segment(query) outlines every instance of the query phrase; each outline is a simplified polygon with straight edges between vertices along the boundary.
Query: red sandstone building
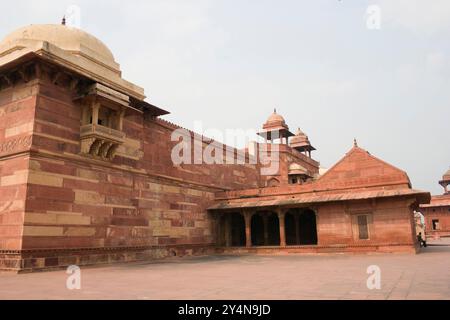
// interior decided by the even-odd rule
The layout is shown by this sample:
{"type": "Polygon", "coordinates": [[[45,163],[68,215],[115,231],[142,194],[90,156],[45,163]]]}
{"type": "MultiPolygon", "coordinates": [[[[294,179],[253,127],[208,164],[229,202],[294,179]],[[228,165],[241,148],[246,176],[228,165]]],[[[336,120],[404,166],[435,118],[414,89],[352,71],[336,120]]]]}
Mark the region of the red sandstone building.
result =
{"type": "MultiPolygon", "coordinates": [[[[377,158],[356,145],[334,166],[323,175],[311,154],[315,149],[301,129],[294,136],[283,118],[274,111],[260,133],[265,141],[255,145],[277,156],[270,165],[276,164],[277,171],[269,175],[260,174],[268,164],[173,164],[171,154],[176,142],[171,141],[171,133],[180,127],[160,119],[168,112],[145,101],[144,90],[122,78],[120,67],[110,50],[99,40],[80,30],[60,25],[34,25],[14,31],[0,43],[0,269],[24,271],[62,267],[74,264],[85,265],[151,259],[177,255],[253,252],[288,252],[311,253],[346,252],[416,252],[418,246],[414,229],[414,210],[430,201],[430,193],[412,189],[410,181],[405,172],[377,158]]],[[[223,153],[239,154],[243,151],[225,147],[223,153]]],[[[247,160],[255,156],[246,152],[242,157],[247,160]]]]}
{"type": "Polygon", "coordinates": [[[444,189],[444,194],[440,195],[432,196],[430,204],[423,204],[420,206],[420,210],[425,217],[426,233],[428,237],[441,237],[450,236],[450,191],[447,189],[450,184],[450,168],[443,176],[442,180],[438,182],[444,189]]]}

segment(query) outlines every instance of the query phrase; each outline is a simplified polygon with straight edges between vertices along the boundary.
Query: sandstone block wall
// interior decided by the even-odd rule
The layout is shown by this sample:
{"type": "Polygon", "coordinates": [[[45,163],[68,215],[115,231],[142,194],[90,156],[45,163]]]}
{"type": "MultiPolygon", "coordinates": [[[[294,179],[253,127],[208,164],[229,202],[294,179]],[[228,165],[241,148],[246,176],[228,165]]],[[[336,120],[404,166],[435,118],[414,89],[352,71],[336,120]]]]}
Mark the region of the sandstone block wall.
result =
{"type": "Polygon", "coordinates": [[[2,267],[16,269],[55,267],[69,262],[92,263],[133,260],[148,257],[191,253],[209,247],[214,241],[212,219],[206,209],[213,203],[215,192],[232,188],[258,187],[259,177],[256,166],[224,165],[213,166],[189,165],[174,166],[171,160],[171,150],[175,143],[169,138],[175,126],[160,120],[146,118],[144,114],[130,112],[125,117],[123,130],[126,135],[125,143],[117,150],[117,155],[112,162],[98,160],[80,155],[80,131],[81,107],[73,100],[75,92],[43,78],[0,91],[0,244],[2,267]],[[106,248],[119,250],[120,253],[105,252],[106,248]],[[12,262],[5,266],[7,260],[12,262]]]}
{"type": "Polygon", "coordinates": [[[397,246],[401,245],[414,247],[416,243],[415,234],[412,232],[414,223],[414,215],[413,210],[410,206],[407,199],[385,199],[373,201],[354,201],[350,203],[340,203],[322,205],[317,207],[317,220],[319,245],[337,245],[341,244],[355,246],[397,246]],[[369,215],[369,239],[365,240],[358,239],[358,227],[356,219],[358,215],[369,215]]]}
{"type": "Polygon", "coordinates": [[[423,213],[425,217],[426,231],[427,237],[431,237],[438,236],[446,237],[450,236],[450,205],[446,205],[442,206],[430,207],[425,208],[421,208],[421,212],[423,213]],[[433,220],[438,220],[438,229],[434,230],[433,227],[433,220]]]}
{"type": "Polygon", "coordinates": [[[0,91],[0,248],[6,250],[16,250],[21,248],[22,244],[22,240],[23,224],[26,200],[29,156],[26,151],[30,149],[32,141],[32,135],[34,120],[36,86],[30,85],[26,86],[22,85],[13,90],[12,88],[0,91]]]}

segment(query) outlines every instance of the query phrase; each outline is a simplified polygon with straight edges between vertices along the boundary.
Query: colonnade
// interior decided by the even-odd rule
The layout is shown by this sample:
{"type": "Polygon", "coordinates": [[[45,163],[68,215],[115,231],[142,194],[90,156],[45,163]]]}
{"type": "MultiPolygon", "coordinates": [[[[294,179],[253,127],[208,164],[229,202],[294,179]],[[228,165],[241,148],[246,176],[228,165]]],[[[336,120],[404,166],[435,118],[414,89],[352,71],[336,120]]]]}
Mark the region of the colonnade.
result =
{"type": "Polygon", "coordinates": [[[300,208],[278,208],[274,210],[268,210],[244,209],[240,211],[226,212],[219,213],[216,221],[217,243],[222,246],[233,247],[272,246],[278,246],[283,247],[291,245],[313,245],[317,244],[317,234],[316,215],[314,211],[310,209],[300,208]]]}

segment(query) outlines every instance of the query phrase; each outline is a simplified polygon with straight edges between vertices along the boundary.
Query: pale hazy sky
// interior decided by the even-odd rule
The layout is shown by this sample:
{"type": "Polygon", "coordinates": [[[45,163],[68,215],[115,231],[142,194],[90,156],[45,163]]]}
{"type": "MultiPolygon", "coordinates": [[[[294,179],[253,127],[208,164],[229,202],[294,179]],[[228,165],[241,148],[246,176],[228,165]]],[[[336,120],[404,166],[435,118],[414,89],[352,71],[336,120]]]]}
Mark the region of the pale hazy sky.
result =
{"type": "Polygon", "coordinates": [[[313,155],[325,167],[333,166],[351,147],[355,136],[359,145],[384,160],[408,172],[414,187],[440,194],[443,189],[436,183],[450,166],[450,0],[378,0],[371,1],[339,0],[203,0],[105,1],[1,0],[3,14],[0,23],[0,38],[22,25],[45,23],[59,23],[68,5],[75,4],[81,8],[83,29],[103,40],[113,52],[122,69],[125,78],[145,88],[149,101],[172,112],[166,119],[191,129],[195,120],[201,120],[205,126],[224,130],[229,128],[258,129],[276,106],[294,132],[298,126],[308,134],[317,151],[313,155]],[[375,4],[381,9],[381,30],[369,30],[366,25],[366,8],[375,4]]]}

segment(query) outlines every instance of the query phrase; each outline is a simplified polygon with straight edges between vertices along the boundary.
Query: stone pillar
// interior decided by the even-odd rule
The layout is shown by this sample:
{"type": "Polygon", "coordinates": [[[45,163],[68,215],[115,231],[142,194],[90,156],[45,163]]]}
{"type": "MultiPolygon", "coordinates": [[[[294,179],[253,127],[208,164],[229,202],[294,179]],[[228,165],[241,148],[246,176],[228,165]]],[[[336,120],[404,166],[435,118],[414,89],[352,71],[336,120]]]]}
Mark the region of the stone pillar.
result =
{"type": "Polygon", "coordinates": [[[91,113],[92,115],[91,108],[88,106],[90,105],[84,105],[82,111],[82,125],[87,125],[89,124],[91,113]]]}
{"type": "Polygon", "coordinates": [[[246,243],[246,247],[250,247],[252,246],[251,231],[251,224],[252,212],[250,211],[244,211],[243,214],[244,214],[245,224],[246,243]]]}
{"type": "Polygon", "coordinates": [[[277,211],[278,216],[279,220],[280,239],[280,245],[281,247],[285,247],[286,246],[285,229],[285,212],[283,209],[279,208],[277,211]]]}
{"type": "Polygon", "coordinates": [[[268,218],[269,218],[267,214],[263,214],[262,218],[263,218],[264,236],[264,244],[265,246],[269,245],[269,240],[268,223],[268,218]]]}
{"type": "Polygon", "coordinates": [[[216,215],[216,241],[218,246],[222,246],[223,245],[222,232],[221,219],[221,215],[222,214],[218,213],[216,215]]]}
{"type": "Polygon", "coordinates": [[[98,124],[99,114],[100,104],[98,103],[94,103],[92,106],[92,123],[93,125],[97,125],[98,124]]]}
{"type": "Polygon", "coordinates": [[[230,247],[232,246],[232,242],[231,225],[231,220],[229,215],[225,214],[225,245],[226,247],[230,247]]]}
{"type": "Polygon", "coordinates": [[[123,129],[123,122],[125,114],[125,109],[122,109],[122,110],[118,112],[118,119],[117,130],[122,131],[123,129]]]}
{"type": "Polygon", "coordinates": [[[300,235],[299,220],[299,216],[298,214],[294,214],[295,226],[296,243],[298,246],[300,243],[300,235]]]}

